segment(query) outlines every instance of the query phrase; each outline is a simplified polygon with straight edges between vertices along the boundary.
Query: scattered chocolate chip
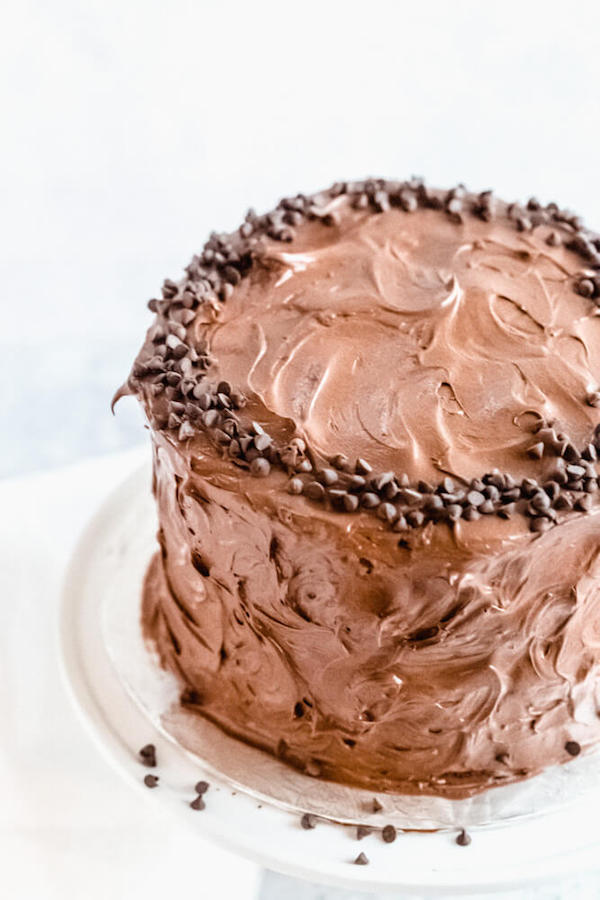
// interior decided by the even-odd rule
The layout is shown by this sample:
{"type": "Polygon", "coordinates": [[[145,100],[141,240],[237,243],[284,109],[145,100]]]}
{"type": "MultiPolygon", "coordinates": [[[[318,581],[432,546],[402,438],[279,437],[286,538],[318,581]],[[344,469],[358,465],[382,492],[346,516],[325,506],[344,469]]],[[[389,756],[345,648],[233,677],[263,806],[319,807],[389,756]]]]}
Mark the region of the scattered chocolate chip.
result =
{"type": "Polygon", "coordinates": [[[461,518],[463,513],[463,509],[460,505],[456,504],[451,504],[446,507],[446,513],[449,520],[454,522],[461,518]]]}
{"type": "Polygon", "coordinates": [[[355,865],[367,865],[369,864],[369,860],[367,856],[366,856],[364,852],[361,852],[353,861],[355,865]]]}
{"type": "Polygon", "coordinates": [[[385,502],[380,505],[377,511],[377,515],[382,519],[390,523],[394,521],[398,514],[395,506],[388,502],[385,502]]]}
{"type": "Polygon", "coordinates": [[[471,490],[467,495],[467,501],[471,506],[475,507],[479,507],[485,502],[486,498],[483,493],[477,490],[471,490]]]}
{"type": "Polygon", "coordinates": [[[542,533],[548,530],[552,526],[552,522],[546,517],[536,517],[531,519],[530,524],[530,528],[532,532],[542,533]]]}
{"type": "Polygon", "coordinates": [[[459,833],[456,838],[456,843],[460,846],[467,846],[471,843],[471,839],[470,835],[463,828],[459,833]]]}
{"type": "Polygon", "coordinates": [[[338,475],[336,471],[332,469],[326,468],[319,473],[322,483],[327,486],[330,486],[334,484],[338,481],[338,475]]]}
{"type": "Polygon", "coordinates": [[[581,747],[579,743],[575,741],[568,741],[565,745],[565,749],[569,755],[574,757],[578,755],[581,751],[581,747]]]}
{"type": "Polygon", "coordinates": [[[193,810],[205,810],[205,803],[202,796],[199,795],[191,801],[189,805],[193,810]]]}
{"type": "Polygon", "coordinates": [[[535,513],[544,511],[550,508],[550,498],[545,491],[539,491],[532,496],[529,505],[535,513]]]}
{"type": "Polygon", "coordinates": [[[594,407],[600,407],[600,391],[595,390],[587,393],[586,398],[586,402],[589,406],[594,407]]]}
{"type": "Polygon", "coordinates": [[[310,499],[316,501],[324,500],[325,494],[325,489],[318,481],[312,481],[305,485],[302,492],[310,499]]]}
{"type": "Polygon", "coordinates": [[[373,798],[372,805],[372,807],[373,813],[377,813],[383,810],[383,807],[377,798],[373,798]]]}
{"type": "Polygon", "coordinates": [[[383,841],[387,843],[391,843],[395,841],[397,836],[396,828],[392,825],[386,825],[382,831],[382,837],[383,841]]]}
{"type": "Polygon", "coordinates": [[[544,442],[538,442],[529,448],[527,452],[530,457],[536,459],[541,459],[544,453],[544,442]]]}
{"type": "Polygon", "coordinates": [[[149,788],[154,788],[158,786],[159,781],[159,777],[154,775],[149,774],[144,777],[144,784],[149,788]]]}
{"type": "Polygon", "coordinates": [[[253,440],[254,445],[256,449],[262,452],[268,448],[271,444],[271,440],[270,436],[265,433],[262,433],[255,436],[253,440]]]}
{"type": "Polygon", "coordinates": [[[255,477],[265,477],[269,475],[271,467],[269,462],[265,459],[261,457],[252,460],[250,464],[250,473],[255,477]]]}
{"type": "Polygon", "coordinates": [[[359,825],[356,830],[356,839],[361,840],[372,833],[372,828],[367,826],[359,825]]]}
{"type": "Polygon", "coordinates": [[[377,507],[380,502],[380,498],[376,493],[370,492],[366,492],[361,495],[360,501],[362,506],[368,509],[377,507]]]}
{"type": "Polygon", "coordinates": [[[308,813],[304,813],[301,818],[301,827],[306,830],[310,830],[315,828],[317,823],[316,816],[308,813]]]}
{"type": "Polygon", "coordinates": [[[204,780],[200,780],[195,786],[194,790],[195,788],[196,793],[200,795],[206,793],[210,786],[208,782],[204,780]]]}
{"type": "Polygon", "coordinates": [[[593,298],[595,291],[595,287],[593,281],[587,278],[585,278],[578,281],[575,288],[578,294],[586,298],[593,298]]]}
{"type": "Polygon", "coordinates": [[[156,748],[154,744],[148,744],[140,749],[139,754],[142,764],[148,767],[156,767],[157,763],[156,758],[156,748]]]}
{"type": "Polygon", "coordinates": [[[345,494],[342,500],[343,506],[346,512],[355,512],[359,505],[359,500],[357,496],[350,494],[345,494]]]}
{"type": "Polygon", "coordinates": [[[302,493],[303,489],[303,483],[300,478],[294,477],[288,483],[288,492],[291,494],[298,495],[302,493]]]}

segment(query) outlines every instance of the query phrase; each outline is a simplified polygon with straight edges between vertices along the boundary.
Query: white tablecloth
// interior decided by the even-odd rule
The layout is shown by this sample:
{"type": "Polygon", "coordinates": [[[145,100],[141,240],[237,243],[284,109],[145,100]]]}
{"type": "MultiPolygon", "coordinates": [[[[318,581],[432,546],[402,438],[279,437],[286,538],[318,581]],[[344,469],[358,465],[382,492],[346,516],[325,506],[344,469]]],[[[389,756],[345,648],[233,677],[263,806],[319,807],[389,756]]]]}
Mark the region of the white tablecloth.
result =
{"type": "Polygon", "coordinates": [[[0,896],[9,900],[113,900],[135,896],[150,900],[166,897],[255,898],[260,876],[257,867],[187,833],[154,802],[143,802],[106,763],[83,730],[63,688],[57,661],[56,615],[63,570],[83,524],[106,493],[144,457],[139,450],[44,474],[0,483],[0,896]]]}

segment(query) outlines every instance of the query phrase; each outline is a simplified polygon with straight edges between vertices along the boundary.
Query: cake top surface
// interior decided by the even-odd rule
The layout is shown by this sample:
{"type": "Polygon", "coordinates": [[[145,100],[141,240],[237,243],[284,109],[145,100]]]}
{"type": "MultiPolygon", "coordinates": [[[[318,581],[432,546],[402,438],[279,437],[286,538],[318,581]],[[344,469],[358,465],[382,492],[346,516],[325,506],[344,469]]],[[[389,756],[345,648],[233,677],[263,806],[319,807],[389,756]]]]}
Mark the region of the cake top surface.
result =
{"type": "MultiPolygon", "coordinates": [[[[448,191],[429,190],[420,181],[340,184],[318,195],[283,200],[274,213],[259,217],[252,213],[233,235],[213,235],[180,284],[165,282],[162,299],[149,303],[157,316],[133,369],[128,388],[142,396],[152,424],[183,443],[208,433],[233,463],[265,476],[274,465],[292,475],[291,490],[352,512],[355,501],[345,502],[344,493],[402,527],[407,507],[428,512],[409,492],[449,496],[432,504],[431,514],[475,517],[488,500],[508,513],[550,481],[574,504],[595,489],[595,429],[600,421],[600,324],[596,303],[600,290],[600,241],[574,215],[532,200],[524,207],[496,200],[491,193],[469,194],[461,187],[448,191]],[[483,487],[494,480],[504,503],[483,487]],[[524,478],[532,483],[522,494],[514,493],[524,478]]],[[[532,520],[553,518],[534,506],[532,520]]]]}

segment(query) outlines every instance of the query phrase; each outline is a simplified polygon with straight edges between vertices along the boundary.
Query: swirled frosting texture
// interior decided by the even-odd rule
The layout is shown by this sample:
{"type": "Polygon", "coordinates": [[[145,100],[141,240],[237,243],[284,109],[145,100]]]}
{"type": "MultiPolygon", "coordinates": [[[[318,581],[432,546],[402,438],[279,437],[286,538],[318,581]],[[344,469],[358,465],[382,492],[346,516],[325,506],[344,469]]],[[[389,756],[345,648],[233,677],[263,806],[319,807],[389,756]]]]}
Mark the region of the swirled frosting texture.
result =
{"type": "MultiPolygon", "coordinates": [[[[523,516],[430,524],[399,536],[364,511],[350,515],[285,493],[285,473],[279,469],[258,480],[227,458],[200,428],[189,441],[157,428],[152,430],[161,550],[149,570],[144,592],[143,625],[165,665],[180,677],[186,704],[240,738],[258,745],[314,775],[384,791],[420,792],[459,797],[527,776],[570,758],[567,747],[588,747],[600,738],[597,689],[600,648],[599,521],[596,506],[586,515],[566,510],[551,531],[534,536],[523,516]]],[[[296,434],[305,440],[317,465],[337,454],[366,458],[373,467],[435,482],[446,472],[465,482],[497,467],[517,478],[533,475],[543,483],[545,461],[528,457],[532,422],[552,419],[578,444],[588,442],[600,415],[583,401],[600,380],[600,325],[588,301],[571,290],[581,263],[567,248],[547,244],[549,226],[519,234],[500,214],[489,223],[472,217],[459,224],[430,209],[418,208],[410,215],[394,208],[378,214],[353,209],[343,196],[330,202],[337,225],[304,222],[289,245],[265,239],[252,268],[221,308],[205,304],[190,327],[193,342],[211,354],[213,379],[224,379],[248,398],[247,412],[282,444],[296,434]]],[[[150,420],[164,401],[141,389],[150,420]]]]}
{"type": "Polygon", "coordinates": [[[347,211],[339,227],[307,226],[289,248],[270,241],[256,272],[240,285],[214,324],[198,326],[214,355],[221,375],[261,401],[268,413],[290,421],[323,458],[338,453],[366,458],[376,470],[406,472],[410,478],[439,478],[440,470],[472,478],[499,466],[518,475],[528,469],[524,449],[531,442],[529,413],[567,423],[573,439],[580,443],[598,421],[598,413],[585,405],[585,396],[600,374],[600,318],[591,315],[589,302],[572,294],[572,277],[580,265],[571,252],[546,246],[544,229],[522,235],[501,221],[486,223],[472,218],[462,226],[442,218],[437,211],[421,209],[410,215],[395,209],[379,215],[347,211]]]}

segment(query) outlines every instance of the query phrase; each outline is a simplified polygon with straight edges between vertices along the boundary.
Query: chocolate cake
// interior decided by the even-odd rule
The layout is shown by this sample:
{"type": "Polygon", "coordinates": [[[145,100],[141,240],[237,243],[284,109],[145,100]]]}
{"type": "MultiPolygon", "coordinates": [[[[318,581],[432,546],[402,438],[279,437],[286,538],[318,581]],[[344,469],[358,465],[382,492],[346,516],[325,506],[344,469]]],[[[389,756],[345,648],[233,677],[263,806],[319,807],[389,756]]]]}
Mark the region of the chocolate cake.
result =
{"type": "Polygon", "coordinates": [[[181,681],[181,704],[241,740],[261,748],[314,777],[382,791],[462,797],[535,774],[548,765],[566,762],[599,740],[600,576],[597,458],[600,447],[600,238],[554,203],[506,204],[487,192],[431,189],[414,180],[340,183],[316,195],[286,198],[268,215],[249,213],[236,233],[212,235],[179,282],[168,280],[149,306],[155,317],[123,393],[136,394],[145,409],[152,437],[160,549],[150,566],[144,586],[142,624],[163,665],[181,681]]]}

